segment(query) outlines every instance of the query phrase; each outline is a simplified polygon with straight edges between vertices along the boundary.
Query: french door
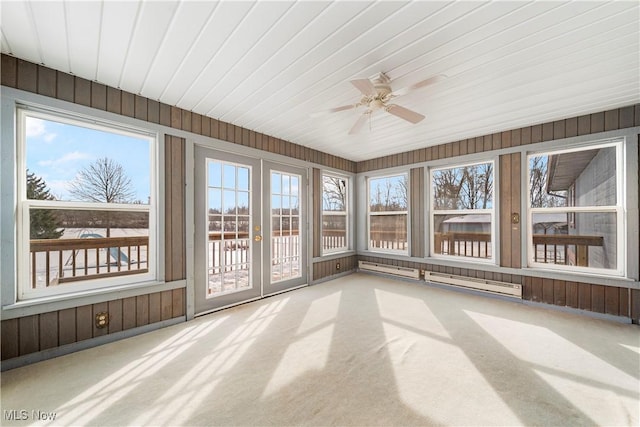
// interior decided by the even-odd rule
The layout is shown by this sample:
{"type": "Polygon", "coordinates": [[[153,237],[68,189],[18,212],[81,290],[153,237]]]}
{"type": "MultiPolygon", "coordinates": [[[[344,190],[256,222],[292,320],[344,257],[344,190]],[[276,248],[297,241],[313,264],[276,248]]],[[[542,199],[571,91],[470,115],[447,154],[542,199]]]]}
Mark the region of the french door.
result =
{"type": "Polygon", "coordinates": [[[196,146],[195,157],[195,313],[199,314],[307,284],[306,199],[307,177],[304,169],[196,146]]]}

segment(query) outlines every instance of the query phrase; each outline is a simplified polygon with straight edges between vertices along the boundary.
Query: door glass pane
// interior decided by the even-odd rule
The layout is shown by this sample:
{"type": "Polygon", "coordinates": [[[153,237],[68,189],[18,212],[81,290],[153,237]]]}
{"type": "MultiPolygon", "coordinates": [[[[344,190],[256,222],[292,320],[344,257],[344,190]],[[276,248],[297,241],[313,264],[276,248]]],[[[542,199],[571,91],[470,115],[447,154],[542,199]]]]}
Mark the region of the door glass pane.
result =
{"type": "Polygon", "coordinates": [[[251,263],[251,249],[249,232],[251,228],[251,213],[250,200],[251,196],[250,179],[251,170],[247,167],[219,161],[209,160],[207,170],[208,223],[207,260],[208,284],[206,294],[207,298],[240,291],[252,288],[252,284],[249,267],[251,263]]]}
{"type": "Polygon", "coordinates": [[[245,167],[239,167],[237,171],[238,171],[238,189],[241,190],[248,191],[249,189],[249,169],[245,167]]]}
{"type": "Polygon", "coordinates": [[[224,188],[236,189],[236,173],[237,167],[234,165],[224,164],[223,176],[224,180],[224,188]]]}
{"type": "Polygon", "coordinates": [[[272,194],[282,194],[281,189],[281,175],[278,173],[272,173],[271,180],[272,194]]]}
{"type": "Polygon", "coordinates": [[[208,165],[208,182],[210,187],[216,187],[220,189],[222,181],[222,163],[214,161],[210,161],[208,165]]]}
{"type": "Polygon", "coordinates": [[[271,261],[271,283],[301,277],[301,244],[299,226],[300,222],[298,204],[300,193],[299,183],[301,179],[300,175],[295,175],[282,172],[271,172],[272,192],[271,196],[272,204],[271,261]]]}

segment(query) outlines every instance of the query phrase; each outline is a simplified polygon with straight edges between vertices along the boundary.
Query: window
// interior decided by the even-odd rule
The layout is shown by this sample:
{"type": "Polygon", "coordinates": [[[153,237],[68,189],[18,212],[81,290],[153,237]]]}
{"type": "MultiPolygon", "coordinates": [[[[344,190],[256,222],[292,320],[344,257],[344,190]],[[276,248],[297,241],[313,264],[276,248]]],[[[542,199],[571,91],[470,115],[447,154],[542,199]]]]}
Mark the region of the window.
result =
{"type": "Polygon", "coordinates": [[[529,266],[622,275],[624,240],[622,194],[622,144],[618,142],[576,149],[532,154],[528,156],[529,193],[528,198],[529,210],[528,245],[529,266]]]}
{"type": "Polygon", "coordinates": [[[348,179],[342,176],[330,174],[324,174],[322,177],[322,250],[323,254],[349,250],[349,245],[348,184],[348,179]]]}
{"type": "Polygon", "coordinates": [[[408,178],[406,174],[392,176],[371,178],[368,181],[368,238],[370,250],[408,254],[408,178]]]}
{"type": "Polygon", "coordinates": [[[494,166],[493,162],[486,162],[431,170],[431,209],[430,213],[431,229],[431,253],[435,256],[445,256],[467,258],[478,260],[494,260],[494,166]]]}
{"type": "Polygon", "coordinates": [[[154,279],[155,258],[154,207],[155,202],[152,160],[155,139],[149,135],[51,114],[37,110],[18,109],[19,172],[18,269],[19,278],[18,297],[22,299],[94,289],[154,279]]]}

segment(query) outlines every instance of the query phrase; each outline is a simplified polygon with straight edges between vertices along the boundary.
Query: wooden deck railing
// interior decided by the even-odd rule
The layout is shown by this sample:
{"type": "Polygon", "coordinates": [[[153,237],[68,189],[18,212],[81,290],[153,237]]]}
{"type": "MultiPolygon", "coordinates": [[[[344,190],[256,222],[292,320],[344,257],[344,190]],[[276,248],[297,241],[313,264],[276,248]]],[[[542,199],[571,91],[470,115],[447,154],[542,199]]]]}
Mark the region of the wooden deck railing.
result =
{"type": "MultiPolygon", "coordinates": [[[[208,245],[209,267],[215,269],[222,268],[226,271],[231,271],[237,269],[249,269],[250,232],[230,232],[226,231],[224,232],[209,232],[209,240],[208,245]]],[[[271,241],[272,266],[299,256],[299,230],[291,230],[290,235],[288,230],[283,230],[281,234],[280,230],[272,232],[271,241]]]]}
{"type": "Polygon", "coordinates": [[[323,250],[330,250],[340,248],[344,248],[347,246],[346,235],[346,230],[335,229],[322,229],[322,246],[323,250]]]}
{"type": "Polygon", "coordinates": [[[89,279],[144,273],[148,271],[147,259],[148,247],[148,236],[69,239],[35,239],[30,241],[30,262],[31,284],[34,289],[41,283],[46,287],[63,283],[89,279]]]}
{"type": "Polygon", "coordinates": [[[537,262],[557,264],[572,265],[587,267],[589,266],[589,247],[602,247],[605,239],[601,236],[575,235],[553,235],[533,234],[534,256],[534,261],[537,262]]]}
{"type": "Polygon", "coordinates": [[[434,240],[434,250],[436,254],[443,254],[479,258],[491,258],[491,233],[467,232],[450,232],[446,233],[435,233],[434,240]]]}
{"type": "Polygon", "coordinates": [[[405,232],[393,230],[370,230],[370,247],[382,249],[405,250],[408,248],[408,244],[406,230],[405,232]]]}

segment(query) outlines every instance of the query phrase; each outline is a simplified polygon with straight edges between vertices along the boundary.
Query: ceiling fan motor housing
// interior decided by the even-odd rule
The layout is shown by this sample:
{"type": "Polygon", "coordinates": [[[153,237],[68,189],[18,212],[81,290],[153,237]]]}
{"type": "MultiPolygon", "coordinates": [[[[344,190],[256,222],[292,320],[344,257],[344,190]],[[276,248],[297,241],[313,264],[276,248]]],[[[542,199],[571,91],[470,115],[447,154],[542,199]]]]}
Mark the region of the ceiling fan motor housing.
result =
{"type": "Polygon", "coordinates": [[[375,88],[377,93],[373,96],[364,96],[361,101],[362,105],[367,105],[370,110],[375,110],[386,107],[384,104],[390,100],[390,95],[392,92],[390,85],[390,78],[385,74],[381,72],[369,78],[375,88]]]}

